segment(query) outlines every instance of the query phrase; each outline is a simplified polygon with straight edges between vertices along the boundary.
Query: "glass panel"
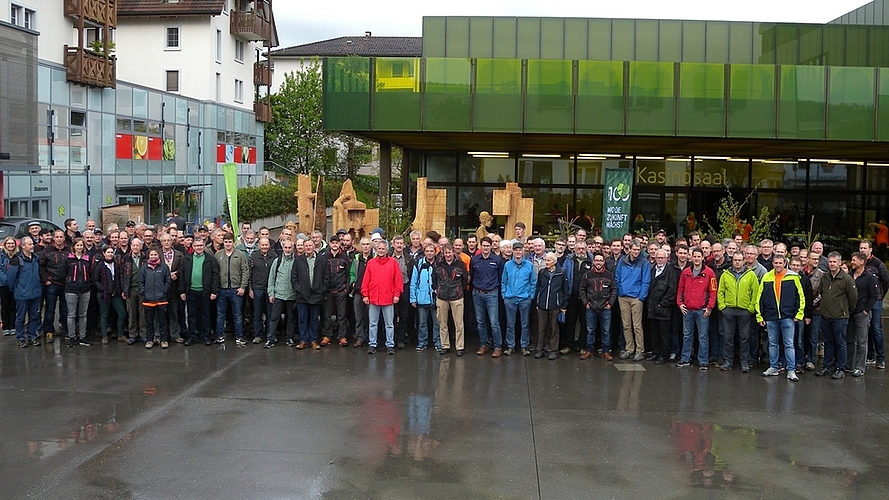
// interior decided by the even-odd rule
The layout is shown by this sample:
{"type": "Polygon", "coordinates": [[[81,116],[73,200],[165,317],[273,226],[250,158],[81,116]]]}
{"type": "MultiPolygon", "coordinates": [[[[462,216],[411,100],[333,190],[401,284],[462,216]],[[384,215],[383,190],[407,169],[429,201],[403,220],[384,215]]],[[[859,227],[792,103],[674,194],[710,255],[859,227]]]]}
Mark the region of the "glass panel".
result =
{"type": "Polygon", "coordinates": [[[725,22],[711,21],[707,21],[706,48],[706,61],[714,63],[729,63],[729,23],[725,22]]]}
{"type": "Polygon", "coordinates": [[[773,64],[775,60],[776,34],[776,25],[768,23],[754,23],[754,49],[753,53],[755,57],[754,63],[767,64],[773,64]]]}
{"type": "MultiPolygon", "coordinates": [[[[770,208],[772,216],[777,216],[777,235],[771,235],[781,237],[785,234],[799,234],[804,227],[808,227],[808,222],[806,214],[806,196],[804,192],[792,193],[759,192],[756,197],[757,201],[756,213],[758,214],[761,207],[766,206],[770,208]]],[[[816,224],[822,229],[821,219],[816,218],[816,224]]]]}
{"type": "Polygon", "coordinates": [[[624,126],[623,77],[623,61],[578,61],[578,88],[576,100],[576,133],[595,133],[622,134],[624,126]]]}
{"type": "Polygon", "coordinates": [[[572,93],[572,60],[528,60],[528,82],[525,115],[525,132],[554,132],[571,133],[574,108],[572,93]]]}
{"type": "Polygon", "coordinates": [[[674,127],[673,72],[674,64],[669,62],[638,62],[632,61],[630,65],[627,128],[629,134],[672,135],[674,127]]]}
{"type": "Polygon", "coordinates": [[[564,20],[561,18],[549,18],[543,17],[540,22],[540,59],[565,59],[564,54],[565,39],[564,28],[564,20]]]}
{"type": "MultiPolygon", "coordinates": [[[[493,25],[493,18],[489,17],[470,17],[469,48],[469,57],[474,58],[482,57],[487,58],[493,57],[494,44],[492,27],[493,25]]],[[[449,53],[447,57],[459,57],[449,53]]]]}
{"type": "Polygon", "coordinates": [[[452,155],[441,155],[429,154],[426,158],[426,175],[429,182],[454,182],[456,178],[456,157],[452,155]]]}
{"type": "MultiPolygon", "coordinates": [[[[348,57],[350,58],[325,58],[325,90],[324,95],[323,118],[325,128],[329,130],[368,130],[370,122],[370,60],[366,58],[348,57]]],[[[196,121],[191,121],[192,125],[196,125],[196,121]]]]}
{"type": "Polygon", "coordinates": [[[690,186],[691,178],[691,160],[683,161],[645,160],[637,160],[636,165],[636,170],[635,183],[640,186],[673,187],[686,187],[690,186]]]}
{"type": "Polygon", "coordinates": [[[725,68],[724,64],[717,64],[705,63],[698,64],[680,63],[680,72],[679,127],[678,134],[683,135],[719,137],[724,136],[725,118],[725,107],[724,90],[725,68]]]}
{"type": "Polygon", "coordinates": [[[825,68],[813,66],[781,66],[781,74],[779,104],[779,123],[778,138],[819,139],[824,139],[825,115],[825,68]]]}
{"type": "Polygon", "coordinates": [[[799,33],[797,25],[787,25],[783,24],[776,26],[776,64],[789,64],[791,65],[798,64],[799,58],[799,33]]]}
{"type": "Polygon", "coordinates": [[[754,186],[760,189],[796,189],[805,191],[806,187],[806,170],[804,165],[800,165],[795,162],[772,162],[766,163],[754,160],[752,167],[752,181],[754,186]]]}
{"type": "Polygon", "coordinates": [[[493,38],[494,42],[493,51],[493,57],[503,59],[505,58],[512,59],[516,58],[516,38],[517,22],[515,18],[504,18],[498,17],[493,19],[493,38]]]}
{"type": "Polygon", "coordinates": [[[446,35],[446,18],[430,16],[428,17],[423,17],[423,25],[422,30],[423,34],[422,41],[422,54],[428,57],[445,57],[445,52],[444,47],[446,35]]]}
{"type": "Polygon", "coordinates": [[[50,68],[43,66],[38,66],[38,101],[42,103],[51,103],[52,72],[50,68]]]}
{"type": "Polygon", "coordinates": [[[658,20],[641,20],[636,20],[636,27],[635,31],[636,35],[636,47],[634,60],[643,61],[658,61],[658,42],[659,38],[658,29],[658,20]]]}
{"type": "Polygon", "coordinates": [[[52,69],[51,72],[51,86],[52,90],[51,95],[51,103],[58,105],[68,105],[69,101],[69,91],[66,79],[66,74],[65,70],[52,69]]]}
{"type": "Polygon", "coordinates": [[[502,184],[506,182],[512,182],[515,177],[515,158],[483,158],[468,156],[461,156],[460,160],[459,177],[459,182],[481,182],[502,184]]]}
{"type": "Polygon", "coordinates": [[[606,164],[611,167],[618,168],[618,161],[598,160],[586,160],[578,159],[577,164],[577,185],[602,185],[604,181],[604,169],[606,164]]]}
{"type": "Polygon", "coordinates": [[[824,35],[824,59],[823,64],[830,66],[845,66],[845,38],[847,25],[825,25],[823,29],[824,35]]]}
{"type": "Polygon", "coordinates": [[[115,109],[116,94],[115,89],[103,89],[102,92],[103,95],[102,100],[102,111],[108,113],[114,113],[116,108],[115,109]]]}
{"type": "Polygon", "coordinates": [[[772,138],[775,134],[775,67],[770,65],[735,65],[730,66],[730,92],[728,126],[728,137],[753,137],[772,138]]]}
{"type": "Polygon", "coordinates": [[[874,121],[875,105],[874,100],[875,68],[830,67],[830,76],[828,106],[828,139],[835,140],[860,140],[871,141],[874,137],[874,121]]]}
{"type": "Polygon", "coordinates": [[[583,60],[588,59],[588,36],[587,27],[588,23],[586,19],[578,18],[568,18],[564,20],[565,26],[565,51],[564,58],[571,60],[583,60]]]}
{"type": "Polygon", "coordinates": [[[694,187],[737,188],[747,188],[749,181],[749,164],[745,162],[741,162],[717,160],[695,160],[694,167],[694,178],[693,176],[694,187]]]}
{"type": "Polygon", "coordinates": [[[867,166],[867,191],[870,192],[882,192],[889,190],[889,168],[885,167],[879,167],[867,166]]]}
{"type": "Polygon", "coordinates": [[[522,187],[522,197],[533,197],[535,201],[535,208],[533,221],[530,233],[536,236],[555,236],[559,230],[559,226],[556,220],[558,218],[551,215],[551,210],[554,205],[558,207],[562,210],[567,206],[571,206],[573,199],[573,190],[570,188],[556,188],[548,187],[532,188],[522,187]]]}
{"type": "Polygon", "coordinates": [[[823,33],[821,25],[800,25],[799,28],[800,39],[799,44],[799,65],[822,65],[824,56],[822,47],[823,41],[823,33]]]}
{"type": "Polygon", "coordinates": [[[481,211],[492,212],[492,203],[494,186],[461,186],[459,190],[459,198],[457,205],[459,212],[457,219],[459,237],[464,237],[468,234],[476,234],[476,231],[479,226],[479,218],[478,216],[481,211]]]}
{"type": "Polygon", "coordinates": [[[658,60],[666,62],[678,62],[682,60],[682,21],[663,20],[659,22],[659,51],[658,60]]]}
{"type": "Polygon", "coordinates": [[[374,105],[373,126],[374,130],[420,130],[419,58],[377,58],[376,63],[376,69],[374,91],[374,105]]]}
{"type": "Polygon", "coordinates": [[[117,114],[127,116],[132,116],[132,88],[125,85],[118,84],[116,89],[117,99],[117,114]]]}
{"type": "Polygon", "coordinates": [[[521,17],[517,19],[517,58],[522,59],[540,59],[540,18],[531,18],[521,17]]]}
{"type": "Polygon", "coordinates": [[[705,57],[706,21],[683,21],[682,62],[705,62],[705,57]]]}
{"type": "Polygon", "coordinates": [[[424,130],[435,131],[469,131],[471,127],[471,63],[469,59],[456,58],[438,59],[426,58],[425,63],[425,95],[424,130]]]}
{"type": "Polygon", "coordinates": [[[635,21],[631,19],[613,19],[612,22],[613,29],[612,34],[612,51],[611,60],[628,61],[635,60],[635,21]]]}
{"type": "MultiPolygon", "coordinates": [[[[589,225],[591,228],[598,228],[601,226],[602,214],[601,215],[602,207],[603,188],[578,188],[576,191],[576,205],[569,207],[567,220],[574,220],[576,225],[585,226],[589,225]]],[[[598,235],[601,231],[598,229],[592,229],[588,236],[598,235]]],[[[564,208],[560,206],[560,210],[564,212],[564,208]]]]}
{"type": "Polygon", "coordinates": [[[446,22],[446,34],[445,45],[446,57],[469,57],[469,17],[461,16],[448,16],[446,22]]]}
{"type": "Polygon", "coordinates": [[[146,90],[133,88],[133,117],[147,118],[148,114],[148,93],[146,90]]]}
{"type": "Polygon", "coordinates": [[[753,38],[753,23],[734,22],[729,24],[729,62],[733,63],[752,64],[753,60],[752,44],[753,38]]]}
{"type": "Polygon", "coordinates": [[[809,189],[824,188],[829,188],[832,190],[860,190],[863,184],[863,179],[864,167],[857,165],[818,163],[810,163],[809,174],[809,189]]]}
{"type": "Polygon", "coordinates": [[[521,61],[505,59],[478,59],[476,64],[476,89],[474,118],[475,122],[474,131],[495,131],[510,132],[521,131],[522,123],[522,102],[521,61]]]}
{"type": "MultiPolygon", "coordinates": [[[[815,223],[820,229],[822,237],[830,249],[838,249],[846,255],[857,249],[857,242],[853,242],[855,247],[849,248],[847,238],[853,238],[858,239],[859,235],[867,234],[862,227],[862,196],[849,194],[840,196],[828,195],[819,196],[814,194],[809,195],[810,202],[808,218],[814,217],[815,223]]],[[[805,220],[799,225],[801,229],[806,227],[809,221],[805,220]]]]}
{"type": "Polygon", "coordinates": [[[870,32],[870,37],[868,49],[868,56],[869,60],[867,66],[874,67],[889,67],[889,29],[882,27],[871,27],[870,32]]]}
{"type": "Polygon", "coordinates": [[[573,184],[573,175],[574,161],[570,159],[521,158],[518,163],[519,170],[518,177],[519,184],[573,184]]]}
{"type": "Polygon", "coordinates": [[[868,26],[862,26],[848,25],[846,32],[846,47],[845,66],[866,66],[868,61],[868,26]]]}
{"type": "Polygon", "coordinates": [[[881,141],[885,141],[889,140],[889,70],[880,67],[879,72],[878,109],[878,121],[877,140],[881,141]]]}
{"type": "Polygon", "coordinates": [[[588,58],[591,60],[611,60],[611,48],[612,42],[611,35],[612,31],[610,19],[588,19],[588,26],[589,39],[588,52],[588,58]]]}

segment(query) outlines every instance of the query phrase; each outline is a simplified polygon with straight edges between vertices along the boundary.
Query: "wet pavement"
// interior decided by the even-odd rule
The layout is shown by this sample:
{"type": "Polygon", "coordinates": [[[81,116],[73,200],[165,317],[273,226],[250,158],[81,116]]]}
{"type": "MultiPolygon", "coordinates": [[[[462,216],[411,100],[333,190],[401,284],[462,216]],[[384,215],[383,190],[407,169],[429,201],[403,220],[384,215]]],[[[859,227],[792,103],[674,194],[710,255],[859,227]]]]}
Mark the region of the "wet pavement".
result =
{"type": "Polygon", "coordinates": [[[811,498],[885,498],[889,487],[889,397],[886,371],[869,368],[865,378],[835,381],[804,374],[799,383],[752,373],[709,371],[646,363],[605,362],[599,358],[582,361],[575,354],[555,361],[522,357],[441,356],[432,351],[399,350],[395,356],[367,355],[363,349],[327,347],[318,352],[283,347],[183,346],[152,350],[116,343],[69,349],[59,344],[19,349],[10,336],[0,340],[0,464],[3,498],[75,499],[176,498],[426,498],[811,498]]]}

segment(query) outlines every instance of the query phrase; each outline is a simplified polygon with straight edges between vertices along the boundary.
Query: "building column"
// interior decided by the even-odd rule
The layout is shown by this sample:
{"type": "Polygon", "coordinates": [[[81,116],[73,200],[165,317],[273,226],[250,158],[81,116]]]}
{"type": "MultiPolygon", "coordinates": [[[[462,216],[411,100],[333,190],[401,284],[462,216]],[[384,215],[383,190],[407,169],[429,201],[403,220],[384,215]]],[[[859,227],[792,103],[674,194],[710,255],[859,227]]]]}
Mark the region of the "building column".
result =
{"type": "Polygon", "coordinates": [[[388,203],[391,179],[392,175],[391,154],[391,143],[388,141],[380,141],[380,204],[388,203]]]}

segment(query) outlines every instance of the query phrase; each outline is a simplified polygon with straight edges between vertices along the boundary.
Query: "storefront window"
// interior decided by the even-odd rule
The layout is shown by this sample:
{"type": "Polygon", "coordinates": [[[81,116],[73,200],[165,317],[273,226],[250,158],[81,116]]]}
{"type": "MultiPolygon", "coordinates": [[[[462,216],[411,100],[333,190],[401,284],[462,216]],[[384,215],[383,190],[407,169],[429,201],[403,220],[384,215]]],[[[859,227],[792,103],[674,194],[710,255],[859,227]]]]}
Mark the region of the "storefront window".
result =
{"type": "Polygon", "coordinates": [[[494,186],[475,186],[469,187],[465,186],[461,186],[459,190],[459,199],[457,202],[457,207],[459,211],[458,218],[458,222],[461,234],[470,233],[475,234],[475,231],[479,225],[479,213],[483,211],[491,212],[494,186]]]}
{"type": "Polygon", "coordinates": [[[809,170],[809,188],[828,188],[856,190],[861,189],[863,183],[862,180],[864,167],[856,165],[821,163],[811,163],[809,170]]]}
{"type": "Polygon", "coordinates": [[[573,184],[573,160],[565,159],[556,159],[552,160],[543,158],[521,158],[519,161],[519,182],[525,184],[573,184]]]}
{"type": "Polygon", "coordinates": [[[460,182],[482,182],[502,184],[506,182],[513,182],[515,178],[515,159],[511,158],[483,158],[468,156],[461,156],[460,160],[459,177],[460,182]]]}
{"type": "Polygon", "coordinates": [[[567,215],[567,219],[577,225],[586,229],[593,228],[591,235],[601,233],[596,228],[601,228],[601,220],[603,189],[599,188],[586,188],[577,190],[576,207],[569,207],[567,215]]]}
{"type": "Polygon", "coordinates": [[[760,160],[754,160],[752,170],[753,186],[759,189],[796,189],[805,190],[806,186],[806,167],[795,162],[764,162],[760,160]]]}
{"type": "Polygon", "coordinates": [[[522,198],[534,198],[534,217],[532,234],[547,235],[559,235],[559,226],[558,219],[564,215],[566,208],[572,204],[573,190],[569,188],[558,188],[543,187],[539,188],[522,188],[522,198]]]}
{"type": "Polygon", "coordinates": [[[638,185],[653,187],[687,187],[691,185],[691,159],[681,161],[649,160],[637,160],[635,182],[638,185]]]}
{"type": "Polygon", "coordinates": [[[749,170],[748,162],[734,162],[719,160],[696,160],[694,164],[694,175],[693,177],[694,187],[727,188],[745,188],[748,186],[749,170]]]}
{"type": "Polygon", "coordinates": [[[429,182],[454,182],[456,177],[456,157],[452,155],[435,155],[431,154],[426,156],[426,176],[429,182]]]}

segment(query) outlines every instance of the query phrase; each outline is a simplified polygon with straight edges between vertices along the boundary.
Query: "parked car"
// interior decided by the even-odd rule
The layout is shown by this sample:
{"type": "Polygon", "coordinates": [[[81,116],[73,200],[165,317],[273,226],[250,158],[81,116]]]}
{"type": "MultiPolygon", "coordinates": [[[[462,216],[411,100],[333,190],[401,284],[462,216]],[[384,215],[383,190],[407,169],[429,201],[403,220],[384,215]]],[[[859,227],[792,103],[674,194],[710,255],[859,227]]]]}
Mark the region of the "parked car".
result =
{"type": "Polygon", "coordinates": [[[51,221],[43,219],[19,217],[8,217],[4,218],[0,218],[0,243],[8,236],[12,236],[19,240],[24,236],[28,234],[28,227],[31,222],[36,221],[40,223],[42,228],[53,230],[53,231],[61,228],[51,221]]]}

